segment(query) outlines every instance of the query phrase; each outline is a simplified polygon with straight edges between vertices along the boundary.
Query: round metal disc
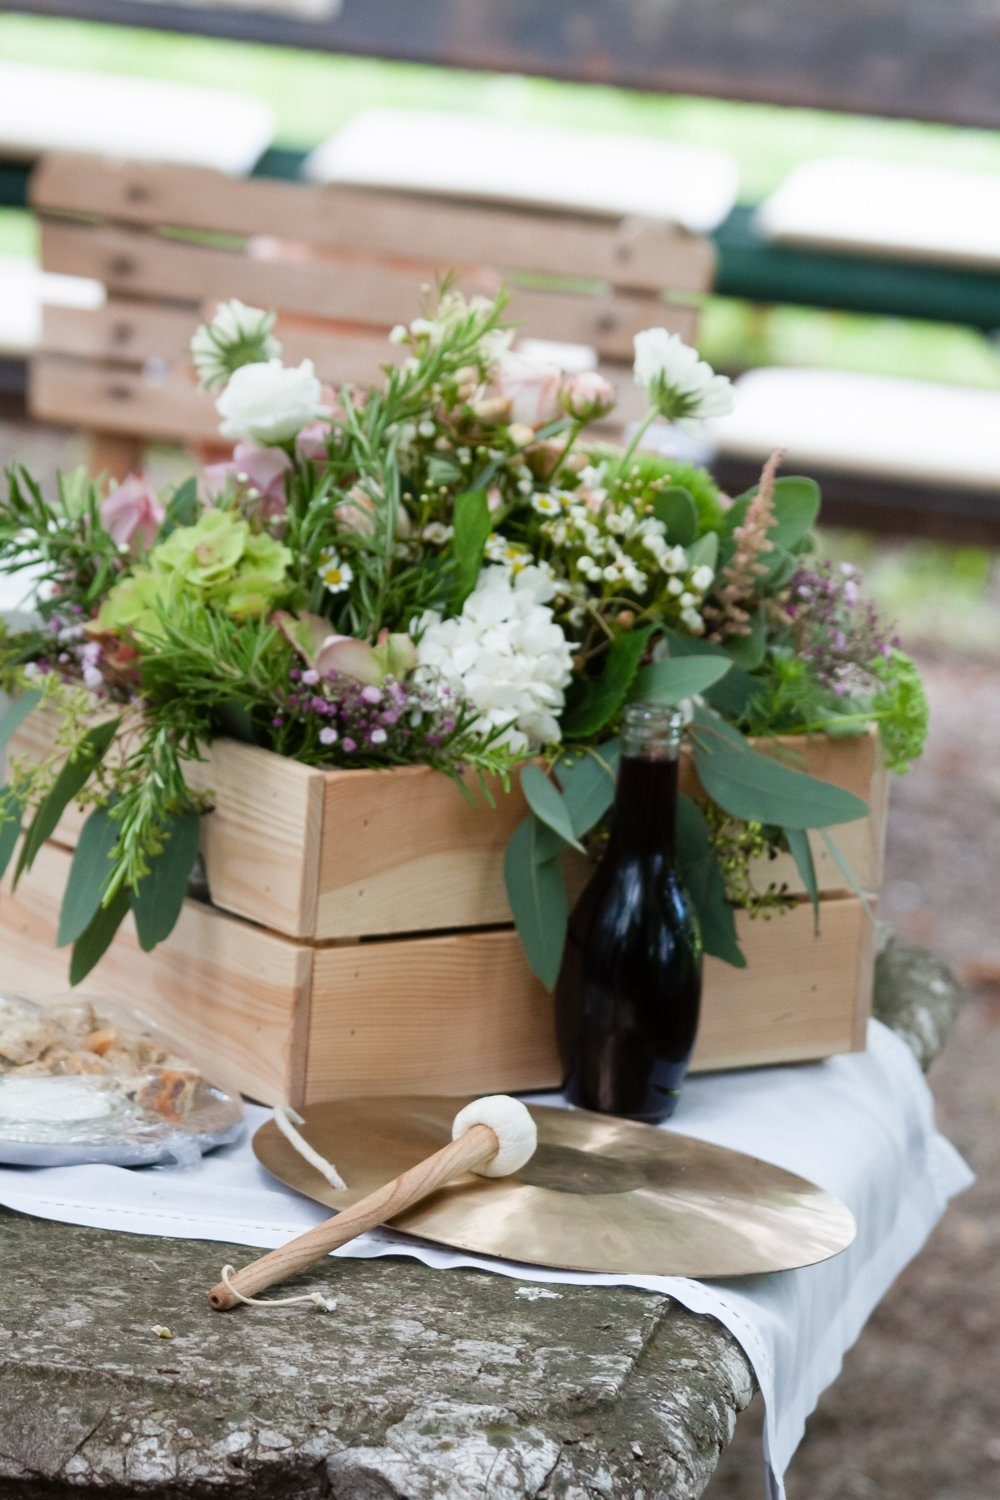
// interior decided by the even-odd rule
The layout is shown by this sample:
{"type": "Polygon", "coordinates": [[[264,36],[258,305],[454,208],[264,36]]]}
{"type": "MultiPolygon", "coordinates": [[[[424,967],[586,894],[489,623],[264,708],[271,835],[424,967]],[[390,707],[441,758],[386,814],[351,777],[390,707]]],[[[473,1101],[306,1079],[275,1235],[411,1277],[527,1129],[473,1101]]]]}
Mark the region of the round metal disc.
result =
{"type": "MultiPolygon", "coordinates": [[[[535,1156],[517,1174],[494,1180],[466,1174],[392,1220],[392,1228],[455,1248],[519,1262],[591,1272],[715,1278],[764,1273],[810,1265],[839,1253],[851,1243],[857,1230],[852,1214],[839,1200],[800,1177],[755,1158],[667,1130],[580,1110],[531,1106],[540,1139],[535,1156]]],[[[334,1191],[268,1121],[256,1132],[253,1144],[257,1159],[285,1184],[335,1209],[343,1209],[436,1151],[451,1138],[451,1121],[465,1100],[427,1096],[344,1099],[307,1108],[302,1134],[317,1151],[336,1164],[349,1189],[334,1191]]]]}

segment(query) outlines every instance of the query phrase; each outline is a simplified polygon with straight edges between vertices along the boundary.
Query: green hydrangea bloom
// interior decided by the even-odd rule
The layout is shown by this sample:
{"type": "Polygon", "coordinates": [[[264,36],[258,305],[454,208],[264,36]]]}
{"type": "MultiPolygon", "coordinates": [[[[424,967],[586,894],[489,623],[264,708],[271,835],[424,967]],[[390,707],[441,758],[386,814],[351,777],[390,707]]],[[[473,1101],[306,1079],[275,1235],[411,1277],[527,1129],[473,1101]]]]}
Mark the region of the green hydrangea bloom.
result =
{"type": "Polygon", "coordinates": [[[154,636],[161,633],[158,616],[173,600],[185,594],[239,619],[265,615],[291,590],[288,569],[292,561],[292,551],[270,536],[252,532],[247,521],[236,512],[210,508],[193,525],[177,528],[148,554],[145,566],[119,581],[106,597],[96,623],[99,630],[115,633],[130,629],[154,636]]]}

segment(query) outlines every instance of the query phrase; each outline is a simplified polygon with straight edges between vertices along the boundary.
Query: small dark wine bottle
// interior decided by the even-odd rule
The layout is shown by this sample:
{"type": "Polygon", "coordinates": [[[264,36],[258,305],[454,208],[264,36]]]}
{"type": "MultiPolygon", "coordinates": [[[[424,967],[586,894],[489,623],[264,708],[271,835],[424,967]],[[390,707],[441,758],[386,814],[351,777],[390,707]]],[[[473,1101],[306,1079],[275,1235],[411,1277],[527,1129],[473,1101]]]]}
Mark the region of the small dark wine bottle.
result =
{"type": "Polygon", "coordinates": [[[696,1038],[700,1007],[702,950],[697,920],[689,898],[678,877],[675,860],[678,760],[683,717],[674,709],[651,703],[636,703],[625,709],[622,752],[607,849],[570,916],[566,950],[556,989],[557,1028],[568,1099],[580,1107],[649,1122],[659,1122],[672,1115],[696,1038]]]}

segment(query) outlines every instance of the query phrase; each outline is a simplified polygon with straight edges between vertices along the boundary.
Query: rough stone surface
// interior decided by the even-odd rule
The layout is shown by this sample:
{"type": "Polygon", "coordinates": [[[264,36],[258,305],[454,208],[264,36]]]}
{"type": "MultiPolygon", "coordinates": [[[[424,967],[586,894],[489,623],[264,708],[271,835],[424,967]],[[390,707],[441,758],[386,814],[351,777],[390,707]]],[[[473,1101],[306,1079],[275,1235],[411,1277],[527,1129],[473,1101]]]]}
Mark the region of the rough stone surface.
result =
{"type": "MultiPolygon", "coordinates": [[[[460,1500],[475,1494],[494,1500],[589,1500],[594,1497],[688,1500],[702,1492],[755,1385],[740,1346],[715,1321],[688,1313],[669,1299],[626,1289],[569,1287],[538,1289],[476,1271],[433,1272],[410,1260],[329,1262],[310,1271],[309,1280],[338,1298],[332,1314],[298,1307],[269,1314],[215,1314],[203,1299],[223,1262],[245,1258],[242,1247],[118,1235],[3,1214],[0,1225],[0,1496],[54,1497],[95,1491],[106,1497],[257,1497],[261,1500],[460,1500]],[[172,1330],[168,1341],[152,1331],[157,1324],[172,1330]]],[[[958,1003],[954,983],[927,955],[888,941],[879,959],[876,1009],[911,1042],[923,1062],[940,1043],[958,1003]]]]}

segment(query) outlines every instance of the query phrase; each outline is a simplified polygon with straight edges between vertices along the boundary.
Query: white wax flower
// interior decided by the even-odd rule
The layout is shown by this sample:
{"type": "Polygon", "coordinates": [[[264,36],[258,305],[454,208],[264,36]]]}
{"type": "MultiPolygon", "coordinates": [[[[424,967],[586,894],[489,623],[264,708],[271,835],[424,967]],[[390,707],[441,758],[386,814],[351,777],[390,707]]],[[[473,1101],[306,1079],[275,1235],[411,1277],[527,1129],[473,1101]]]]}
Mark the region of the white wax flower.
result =
{"type": "Polygon", "coordinates": [[[297,367],[285,367],[278,358],[243,366],[234,371],[216,404],[216,408],[223,420],[220,425],[221,435],[232,440],[249,439],[261,444],[276,444],[290,441],[307,425],[331,415],[331,409],[323,404],[321,385],[311,360],[305,360],[297,367]]]}
{"type": "Polygon", "coordinates": [[[191,339],[190,352],[201,386],[208,390],[220,387],[236,369],[244,365],[268,361],[281,355],[281,344],[272,335],[275,319],[274,314],[244,304],[236,298],[218,305],[215,315],[208,323],[200,325],[191,339]]]}
{"type": "Polygon", "coordinates": [[[502,565],[484,568],[459,617],[444,619],[431,611],[419,622],[422,634],[417,647],[419,685],[427,687],[446,686],[478,709],[482,729],[507,727],[506,741],[515,753],[535,751],[562,738],[559,721],[572,671],[571,648],[546,602],[554,595],[551,577],[539,567],[524,567],[514,575],[502,565]]]}
{"type": "Polygon", "coordinates": [[[635,357],[633,370],[636,382],[646,393],[651,403],[659,413],[689,435],[700,436],[707,419],[726,415],[733,407],[732,385],[727,377],[720,375],[677,335],[661,327],[648,329],[636,335],[634,341],[635,357]]]}

